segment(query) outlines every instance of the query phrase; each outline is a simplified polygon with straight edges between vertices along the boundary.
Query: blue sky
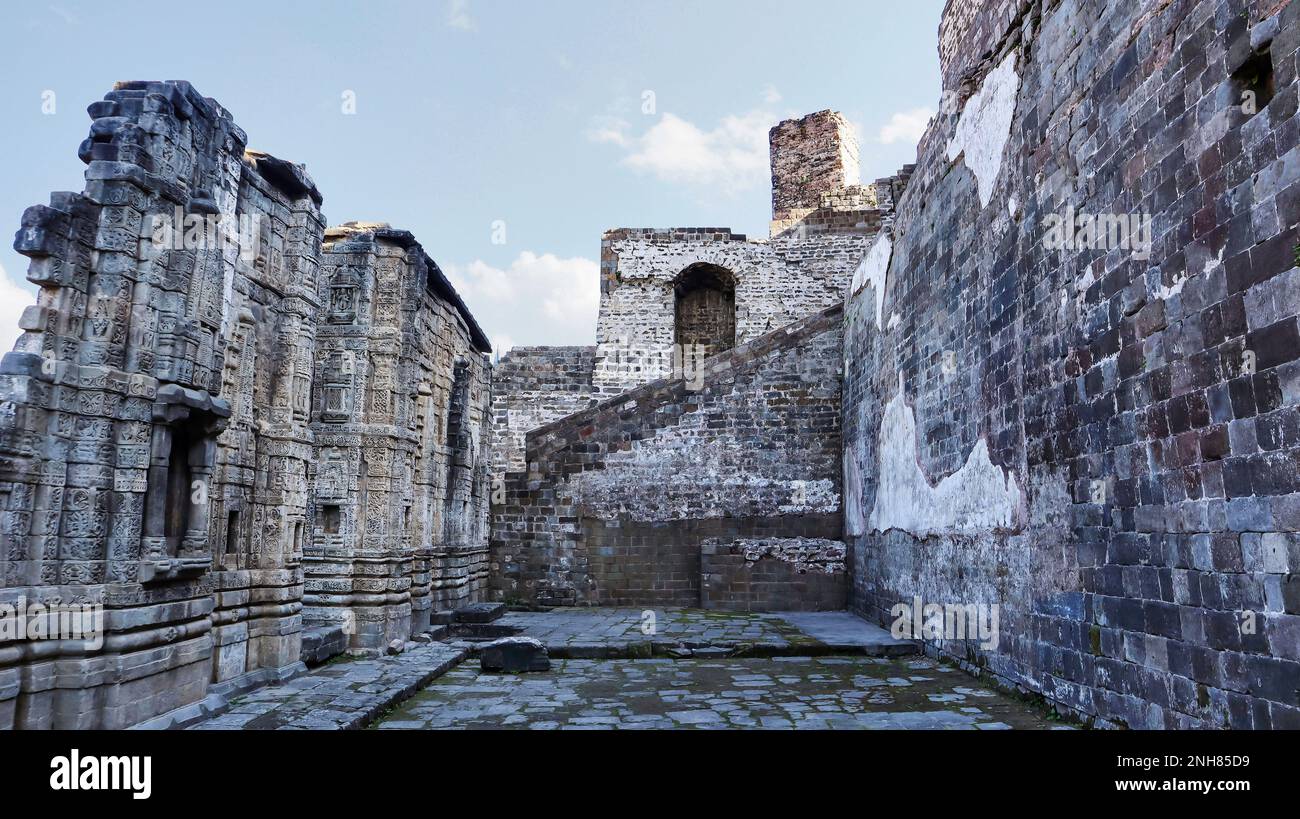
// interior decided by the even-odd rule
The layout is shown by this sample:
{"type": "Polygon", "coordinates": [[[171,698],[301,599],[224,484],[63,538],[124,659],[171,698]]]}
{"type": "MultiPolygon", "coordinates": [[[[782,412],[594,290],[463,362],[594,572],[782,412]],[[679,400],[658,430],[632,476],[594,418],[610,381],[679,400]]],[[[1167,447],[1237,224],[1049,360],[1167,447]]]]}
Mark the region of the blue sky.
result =
{"type": "Polygon", "coordinates": [[[385,221],[412,231],[461,289],[469,305],[498,345],[593,343],[600,234],[609,227],[725,226],[763,238],[770,210],[765,132],[780,119],[826,108],[840,110],[859,127],[864,181],[883,176],[914,159],[916,136],[940,98],[936,42],[941,0],[820,0],[816,4],[757,0],[427,0],[423,2],[227,2],[222,3],[60,2],[16,4],[6,10],[2,42],[0,208],[5,237],[0,255],[0,345],[8,349],[21,308],[35,296],[10,240],[27,205],[46,202],[51,190],[81,190],[84,167],[75,154],[90,125],[84,109],[122,79],[186,79],[225,106],[250,136],[250,146],[306,165],[324,195],[327,219],[385,221]],[[343,113],[348,93],[356,113],[343,113]]]}

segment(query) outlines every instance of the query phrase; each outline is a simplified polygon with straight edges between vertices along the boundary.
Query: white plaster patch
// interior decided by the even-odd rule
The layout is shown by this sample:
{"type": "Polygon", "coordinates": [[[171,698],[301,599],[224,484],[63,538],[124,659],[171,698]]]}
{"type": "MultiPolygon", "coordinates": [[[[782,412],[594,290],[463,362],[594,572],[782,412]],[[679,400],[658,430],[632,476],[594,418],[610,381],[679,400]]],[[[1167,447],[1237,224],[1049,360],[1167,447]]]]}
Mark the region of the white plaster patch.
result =
{"type": "Polygon", "coordinates": [[[886,329],[891,331],[897,328],[901,322],[901,316],[897,313],[892,313],[886,329]]]}
{"type": "Polygon", "coordinates": [[[886,233],[882,232],[877,238],[858,266],[854,274],[849,296],[856,296],[867,284],[871,284],[874,290],[876,301],[876,324],[878,329],[883,328],[883,306],[887,273],[892,255],[892,241],[886,233]]]}
{"type": "Polygon", "coordinates": [[[856,447],[846,448],[843,458],[844,509],[846,533],[850,536],[859,536],[866,532],[866,524],[862,501],[862,485],[861,470],[858,463],[856,447]]]}
{"type": "MultiPolygon", "coordinates": [[[[1193,274],[1187,273],[1177,279],[1170,285],[1162,285],[1151,295],[1154,300],[1166,300],[1181,293],[1187,282],[1193,274]]],[[[1227,248],[1226,243],[1218,254],[1207,258],[1203,267],[1202,274],[1207,274],[1221,263],[1227,248]]]]}
{"type": "Polygon", "coordinates": [[[991,463],[985,438],[980,439],[961,468],[932,486],[917,461],[918,438],[914,412],[906,403],[901,373],[898,391],[886,406],[879,433],[879,475],[874,506],[868,522],[869,529],[877,531],[900,529],[918,536],[941,534],[982,534],[994,529],[1013,529],[1019,526],[1023,497],[1014,475],[991,463]]]}
{"type": "Polygon", "coordinates": [[[1005,146],[1010,134],[1020,81],[1015,69],[1016,52],[1012,51],[985,78],[978,92],[969,99],[958,121],[955,132],[947,147],[946,155],[949,161],[954,161],[964,154],[965,165],[975,174],[981,206],[987,206],[991,198],[994,185],[1000,173],[1005,146]]]}
{"type": "Polygon", "coordinates": [[[1154,293],[1154,298],[1158,300],[1166,300],[1181,293],[1190,276],[1184,275],[1168,286],[1163,285],[1154,293]]]}

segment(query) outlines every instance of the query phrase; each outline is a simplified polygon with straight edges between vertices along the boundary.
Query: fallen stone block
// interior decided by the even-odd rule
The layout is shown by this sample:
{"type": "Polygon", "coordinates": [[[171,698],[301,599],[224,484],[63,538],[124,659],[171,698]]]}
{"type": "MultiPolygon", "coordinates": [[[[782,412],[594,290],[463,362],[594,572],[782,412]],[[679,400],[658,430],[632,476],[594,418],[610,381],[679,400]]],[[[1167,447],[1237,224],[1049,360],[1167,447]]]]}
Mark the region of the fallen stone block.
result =
{"type": "Polygon", "coordinates": [[[483,645],[480,657],[481,670],[489,672],[506,673],[519,673],[550,670],[550,661],[548,651],[545,645],[535,638],[523,637],[505,637],[483,645]]]}

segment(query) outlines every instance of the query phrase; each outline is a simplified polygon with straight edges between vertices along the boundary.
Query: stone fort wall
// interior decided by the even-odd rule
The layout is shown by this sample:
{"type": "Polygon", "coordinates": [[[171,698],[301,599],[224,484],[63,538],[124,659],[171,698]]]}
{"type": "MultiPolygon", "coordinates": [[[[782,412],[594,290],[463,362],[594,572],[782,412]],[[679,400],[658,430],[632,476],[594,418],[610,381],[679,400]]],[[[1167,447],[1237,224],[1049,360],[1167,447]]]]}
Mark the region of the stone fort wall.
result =
{"type": "Polygon", "coordinates": [[[679,374],[701,361],[841,302],[855,266],[878,231],[890,221],[894,200],[906,185],[908,169],[868,186],[858,185],[858,145],[848,121],[838,112],[822,111],[775,125],[770,133],[774,217],[771,239],[754,240],[725,228],[621,228],[605,231],[601,243],[601,291],[594,358],[580,348],[516,348],[502,361],[495,392],[496,475],[523,469],[523,436],[527,431],[589,406],[594,398],[606,398],[655,380],[679,374]],[[704,324],[686,339],[678,336],[691,273],[703,270],[724,281],[725,287],[701,293],[706,299],[686,302],[704,324]],[[520,380],[520,373],[529,368],[554,377],[520,380]]]}
{"type": "Polygon", "coordinates": [[[947,634],[928,643],[970,668],[1103,724],[1147,728],[1300,726],[1300,595],[1300,492],[1298,280],[1300,189],[1296,76],[1300,5],[1290,2],[1037,0],[1019,3],[952,0],[940,30],[944,82],[960,101],[932,121],[891,230],[862,262],[847,309],[844,413],[846,528],[852,554],[853,607],[888,624],[899,602],[999,605],[1001,638],[994,648],[947,634]],[[1049,225],[1070,215],[1151,217],[1149,253],[1120,237],[1048,244],[1049,225]]]}
{"type": "Polygon", "coordinates": [[[596,350],[594,346],[579,347],[515,347],[500,359],[492,373],[493,399],[493,420],[492,473],[499,486],[506,472],[524,472],[525,435],[530,430],[589,407],[599,400],[600,392],[592,382],[596,350]]]}
{"type": "Polygon", "coordinates": [[[698,380],[679,377],[657,380],[529,432],[526,438],[528,472],[506,475],[504,502],[493,505],[492,588],[500,600],[552,605],[668,605],[747,609],[779,604],[784,608],[834,608],[846,595],[840,512],[840,304],[709,359],[698,380]],[[797,580],[811,568],[825,579],[797,580]],[[816,592],[795,600],[796,588],[816,592]]]}

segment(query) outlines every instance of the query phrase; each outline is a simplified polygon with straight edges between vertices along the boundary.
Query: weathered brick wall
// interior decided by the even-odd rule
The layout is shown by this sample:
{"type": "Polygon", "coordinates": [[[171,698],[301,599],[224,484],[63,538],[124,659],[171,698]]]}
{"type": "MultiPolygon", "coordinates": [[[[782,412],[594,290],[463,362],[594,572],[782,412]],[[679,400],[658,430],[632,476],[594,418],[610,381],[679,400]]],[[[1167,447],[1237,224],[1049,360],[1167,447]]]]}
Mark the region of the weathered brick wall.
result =
{"type": "Polygon", "coordinates": [[[725,229],[701,228],[665,230],[623,229],[607,231],[602,241],[602,290],[597,328],[597,350],[593,382],[603,393],[612,394],[673,374],[675,357],[676,302],[675,287],[683,271],[694,265],[715,265],[726,271],[735,281],[735,343],[741,344],[841,302],[854,265],[870,242],[873,229],[844,233],[787,233],[768,242],[752,242],[725,229]]]}
{"type": "Polygon", "coordinates": [[[597,391],[592,382],[596,348],[592,347],[513,347],[495,366],[492,373],[493,416],[492,471],[494,482],[503,480],[505,473],[524,471],[524,436],[530,430],[589,407],[597,400],[597,391]]]}
{"type": "Polygon", "coordinates": [[[789,536],[835,538],[840,530],[840,305],[708,360],[702,383],[683,378],[655,381],[527,434],[528,473],[507,475],[505,503],[494,507],[492,553],[494,589],[500,598],[564,604],[699,604],[700,595],[700,545],[703,540],[789,536]]]}
{"type": "Polygon", "coordinates": [[[348,223],[326,232],[318,297],[323,306],[317,330],[318,391],[311,421],[317,448],[313,466],[312,533],[305,550],[307,616],[310,622],[344,622],[355,650],[375,650],[428,626],[432,607],[442,609],[477,598],[485,583],[491,397],[487,342],[439,270],[410,233],[379,224],[348,223]]]}
{"type": "Polygon", "coordinates": [[[701,583],[699,604],[702,608],[735,611],[840,611],[847,607],[848,583],[845,559],[845,544],[840,540],[791,537],[728,540],[714,539],[702,541],[700,558],[701,583]]]}
{"type": "MultiPolygon", "coordinates": [[[[769,130],[773,223],[785,225],[819,206],[824,195],[841,193],[847,188],[858,185],[860,167],[858,142],[852,124],[839,112],[826,110],[783,121],[769,130]]],[[[780,230],[773,229],[774,236],[780,230]]]]}
{"type": "Polygon", "coordinates": [[[1295,727],[1300,724],[1300,493],[1300,446],[1296,272],[1300,191],[1296,76],[1300,5],[1286,2],[1045,0],[1013,15],[1007,2],[949,4],[971,19],[943,25],[946,67],[962,63],[971,96],[938,116],[924,137],[891,234],[862,262],[846,312],[845,499],[855,608],[889,623],[891,605],[904,602],[1000,605],[997,648],[941,639],[933,644],[979,670],[1105,723],[1144,727],[1295,727]],[[1150,215],[1150,252],[1112,238],[1048,246],[1054,219],[1150,215]],[[1271,96],[1251,79],[1266,52],[1272,63],[1271,96]],[[1241,107],[1257,87],[1256,113],[1241,107]],[[963,59],[964,37],[979,54],[963,59]]]}

